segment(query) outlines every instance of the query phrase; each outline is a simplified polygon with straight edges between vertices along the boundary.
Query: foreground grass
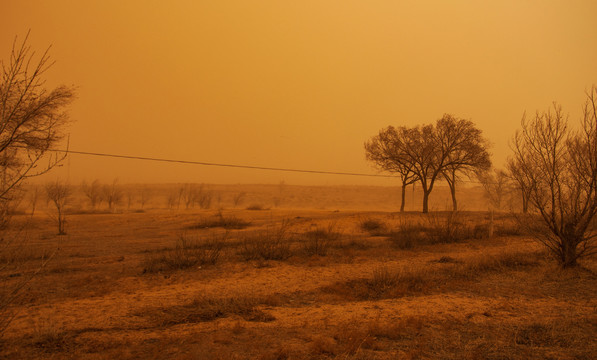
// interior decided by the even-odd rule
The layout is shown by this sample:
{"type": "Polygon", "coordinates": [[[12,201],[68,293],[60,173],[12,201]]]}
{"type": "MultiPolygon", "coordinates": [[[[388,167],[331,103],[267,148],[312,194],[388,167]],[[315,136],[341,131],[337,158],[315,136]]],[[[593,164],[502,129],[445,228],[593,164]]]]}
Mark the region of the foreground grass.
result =
{"type": "MultiPolygon", "coordinates": [[[[108,256],[63,257],[44,278],[45,289],[58,289],[26,298],[12,332],[1,341],[0,358],[61,358],[304,359],[409,359],[426,358],[449,359],[593,359],[596,353],[597,315],[595,262],[587,261],[584,268],[561,272],[540,249],[521,237],[472,238],[430,243],[427,237],[404,250],[396,245],[390,234],[409,222],[397,217],[376,214],[365,217],[346,216],[286,224],[282,219],[258,227],[259,221],[244,219],[255,228],[226,233],[204,232],[173,236],[190,222],[184,220],[150,251],[136,250],[108,256]],[[360,220],[378,220],[382,226],[360,220]]],[[[420,233],[433,231],[421,216],[420,233]]],[[[474,222],[464,222],[462,229],[474,229],[474,222]]],[[[31,284],[39,290],[44,288],[40,282],[31,284]]]]}

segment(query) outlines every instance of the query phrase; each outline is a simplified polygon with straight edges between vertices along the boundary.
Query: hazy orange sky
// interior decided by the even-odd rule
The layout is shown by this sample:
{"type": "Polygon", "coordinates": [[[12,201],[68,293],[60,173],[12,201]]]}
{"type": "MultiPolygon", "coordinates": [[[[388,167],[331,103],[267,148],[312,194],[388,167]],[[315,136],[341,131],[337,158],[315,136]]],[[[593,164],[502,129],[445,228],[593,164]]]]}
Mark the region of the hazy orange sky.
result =
{"type": "MultiPolygon", "coordinates": [[[[473,120],[493,143],[494,164],[501,166],[509,152],[508,141],[519,126],[522,113],[545,109],[554,101],[560,102],[573,121],[579,117],[585,91],[597,82],[597,0],[405,1],[322,1],[225,1],[160,1],[0,0],[0,58],[7,59],[14,36],[22,37],[31,29],[30,44],[40,52],[52,43],[51,56],[57,62],[48,74],[49,85],[65,84],[78,86],[78,97],[71,110],[70,148],[76,150],[224,163],[375,173],[364,157],[363,142],[389,125],[413,125],[433,122],[446,113],[473,120]]],[[[64,166],[49,177],[68,176],[71,182],[98,178],[105,181],[118,177],[121,182],[285,183],[294,184],[395,184],[393,180],[232,169],[95,158],[72,154],[64,166]]]]}

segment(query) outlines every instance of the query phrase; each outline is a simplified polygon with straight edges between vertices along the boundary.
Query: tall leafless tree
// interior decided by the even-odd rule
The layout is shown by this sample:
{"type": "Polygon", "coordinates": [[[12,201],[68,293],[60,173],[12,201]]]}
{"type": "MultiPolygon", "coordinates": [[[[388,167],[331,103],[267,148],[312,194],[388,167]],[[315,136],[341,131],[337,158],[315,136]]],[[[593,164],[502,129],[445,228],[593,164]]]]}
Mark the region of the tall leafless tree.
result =
{"type": "Polygon", "coordinates": [[[436,131],[439,144],[445,144],[440,147],[442,153],[440,158],[446,156],[445,163],[443,167],[442,174],[450,188],[453,206],[453,211],[458,211],[458,206],[456,196],[456,184],[460,175],[470,176],[480,171],[487,171],[491,166],[490,154],[488,153],[489,143],[482,135],[482,131],[476,128],[473,122],[468,120],[455,118],[453,115],[446,114],[436,123],[436,131]]]}
{"type": "Polygon", "coordinates": [[[520,162],[510,157],[507,161],[507,167],[508,175],[514,184],[516,189],[520,192],[522,203],[522,210],[523,214],[527,214],[529,206],[529,201],[531,194],[532,188],[530,187],[531,181],[527,174],[522,167],[520,162]]]}
{"type": "Polygon", "coordinates": [[[401,200],[400,211],[404,213],[405,205],[405,197],[406,187],[418,180],[413,170],[413,163],[411,159],[404,150],[406,145],[403,143],[406,139],[405,133],[408,131],[405,127],[397,127],[390,126],[381,130],[378,134],[365,143],[366,159],[374,163],[377,168],[381,170],[397,174],[400,178],[401,182],[401,200]]]}
{"type": "MultiPolygon", "coordinates": [[[[0,224],[7,225],[10,213],[1,210],[10,208],[10,204],[19,195],[19,188],[25,179],[45,173],[58,164],[65,156],[52,156],[50,150],[63,138],[65,127],[68,122],[67,109],[74,99],[75,93],[73,87],[61,86],[51,89],[47,88],[44,78],[45,72],[53,65],[47,49],[37,60],[28,43],[28,34],[22,42],[14,41],[8,60],[0,63],[0,224]]],[[[15,282],[0,276],[0,336],[14,317],[11,305],[21,295],[27,283],[47,263],[45,258],[37,268],[15,282]]],[[[23,247],[24,238],[13,238],[2,230],[0,237],[0,270],[16,267],[11,255],[14,250],[23,247]]]]}
{"type": "Polygon", "coordinates": [[[28,36],[19,45],[15,38],[9,60],[1,63],[0,102],[0,202],[10,201],[13,190],[21,184],[24,179],[45,173],[58,164],[63,157],[50,156],[49,150],[63,138],[63,130],[68,121],[66,110],[74,98],[74,88],[65,86],[59,86],[50,90],[46,89],[43,75],[52,65],[47,49],[37,62],[34,58],[34,53],[27,44],[28,36]],[[46,160],[45,166],[39,166],[46,160]]]}
{"type": "Polygon", "coordinates": [[[513,143],[514,156],[512,160],[525,175],[525,184],[530,190],[528,200],[540,218],[539,222],[526,221],[525,223],[538,225],[530,228],[535,238],[547,247],[563,267],[574,267],[580,257],[597,253],[594,241],[597,235],[593,227],[593,220],[597,212],[597,86],[588,91],[579,131],[571,130],[560,106],[556,104],[546,112],[538,113],[531,120],[523,117],[521,130],[516,133],[513,143]]]}

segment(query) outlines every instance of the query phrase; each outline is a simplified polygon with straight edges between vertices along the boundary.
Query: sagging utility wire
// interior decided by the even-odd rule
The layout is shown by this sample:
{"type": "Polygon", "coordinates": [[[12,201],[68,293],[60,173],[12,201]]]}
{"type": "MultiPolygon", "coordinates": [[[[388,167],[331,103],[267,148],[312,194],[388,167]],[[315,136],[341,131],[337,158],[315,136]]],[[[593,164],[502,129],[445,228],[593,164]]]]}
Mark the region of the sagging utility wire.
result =
{"type": "Polygon", "coordinates": [[[397,178],[397,176],[390,175],[357,173],[315,170],[284,168],[258,166],[235,164],[216,163],[210,162],[169,159],[149,157],[114,154],[94,152],[88,152],[72,150],[69,149],[63,150],[52,149],[49,151],[60,152],[67,154],[72,154],[93,156],[128,159],[151,161],[174,163],[209,166],[250,169],[274,171],[320,174],[355,176],[393,178],[397,178]]]}

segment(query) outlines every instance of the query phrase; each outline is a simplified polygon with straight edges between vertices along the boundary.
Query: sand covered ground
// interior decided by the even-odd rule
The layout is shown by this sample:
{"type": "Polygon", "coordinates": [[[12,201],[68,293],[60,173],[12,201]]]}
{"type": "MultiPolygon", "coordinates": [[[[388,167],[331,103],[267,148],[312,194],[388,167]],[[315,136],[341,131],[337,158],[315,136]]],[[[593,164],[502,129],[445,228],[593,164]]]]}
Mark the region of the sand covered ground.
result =
{"type": "Polygon", "coordinates": [[[16,255],[22,266],[3,270],[7,288],[25,279],[44,255],[52,257],[14,304],[15,318],[2,336],[0,357],[14,359],[171,359],[528,359],[594,359],[597,355],[597,263],[594,258],[584,260],[580,269],[561,271],[536,242],[525,236],[508,213],[495,213],[493,238],[487,238],[490,215],[486,212],[435,212],[428,214],[351,209],[334,206],[329,209],[284,206],[247,210],[253,200],[242,205],[217,209],[121,209],[115,213],[71,211],[68,215],[67,235],[58,236],[52,219],[42,210],[33,216],[15,216],[14,223],[26,227],[27,249],[16,255]]]}

